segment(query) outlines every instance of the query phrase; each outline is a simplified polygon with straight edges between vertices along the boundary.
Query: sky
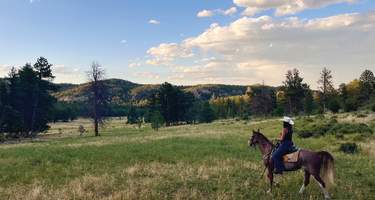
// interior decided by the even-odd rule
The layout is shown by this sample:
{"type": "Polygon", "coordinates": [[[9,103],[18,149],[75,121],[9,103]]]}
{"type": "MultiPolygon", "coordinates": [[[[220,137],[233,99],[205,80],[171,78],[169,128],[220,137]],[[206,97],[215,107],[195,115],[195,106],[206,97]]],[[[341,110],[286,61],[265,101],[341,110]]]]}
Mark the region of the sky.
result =
{"type": "Polygon", "coordinates": [[[281,85],[288,70],[297,68],[306,82],[316,89],[320,71],[325,67],[332,70],[335,85],[357,79],[366,68],[375,71],[375,1],[371,0],[177,0],[43,0],[0,0],[0,76],[6,76],[11,66],[20,67],[29,62],[34,63],[39,56],[45,57],[54,65],[53,72],[56,77],[54,81],[60,83],[81,83],[87,81],[86,73],[91,63],[95,61],[101,64],[105,70],[107,78],[120,78],[139,83],[161,83],[166,81],[179,85],[187,85],[211,83],[249,85],[263,82],[269,85],[281,85]]]}

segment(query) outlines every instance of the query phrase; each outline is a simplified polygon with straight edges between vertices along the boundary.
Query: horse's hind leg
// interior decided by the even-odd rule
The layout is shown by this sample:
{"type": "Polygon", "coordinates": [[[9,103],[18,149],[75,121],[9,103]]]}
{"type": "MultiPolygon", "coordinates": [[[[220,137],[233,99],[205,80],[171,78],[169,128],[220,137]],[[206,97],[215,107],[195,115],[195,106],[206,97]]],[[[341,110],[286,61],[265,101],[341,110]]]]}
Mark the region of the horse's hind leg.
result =
{"type": "Polygon", "coordinates": [[[320,187],[324,194],[325,199],[330,199],[330,196],[327,190],[326,189],[325,183],[324,182],[319,175],[320,174],[313,174],[313,176],[318,183],[320,187]]]}
{"type": "Polygon", "coordinates": [[[300,194],[302,194],[309,183],[310,181],[310,174],[306,169],[305,171],[304,178],[304,182],[299,191],[300,194]]]}

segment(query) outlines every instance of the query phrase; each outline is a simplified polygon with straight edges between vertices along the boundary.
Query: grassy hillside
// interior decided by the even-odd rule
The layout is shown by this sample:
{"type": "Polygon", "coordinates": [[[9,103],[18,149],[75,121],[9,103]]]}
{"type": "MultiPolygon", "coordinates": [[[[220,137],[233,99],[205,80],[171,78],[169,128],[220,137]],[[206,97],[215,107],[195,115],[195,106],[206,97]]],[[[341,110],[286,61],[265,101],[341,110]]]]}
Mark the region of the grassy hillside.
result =
{"type": "MultiPolygon", "coordinates": [[[[158,84],[138,84],[123,80],[119,79],[109,79],[104,82],[107,84],[113,99],[124,102],[131,100],[139,101],[146,99],[151,95],[156,92],[160,85],[158,84]]],[[[245,93],[247,86],[224,85],[206,84],[208,85],[180,86],[186,91],[192,92],[197,98],[204,100],[209,100],[213,95],[220,96],[230,96],[241,95],[245,93]]],[[[62,101],[82,101],[87,91],[88,84],[86,83],[84,84],[77,85],[61,84],[57,84],[58,91],[53,95],[62,101]]]]}
{"type": "MultiPolygon", "coordinates": [[[[322,199],[318,185],[313,181],[302,196],[297,193],[303,181],[303,172],[292,172],[277,178],[279,183],[272,196],[266,193],[268,185],[265,179],[259,179],[262,169],[260,151],[247,147],[247,141],[252,129],[260,128],[268,137],[276,137],[281,127],[279,120],[251,121],[238,121],[234,120],[218,121],[210,124],[192,125],[163,128],[157,133],[147,126],[140,129],[125,124],[123,120],[116,119],[109,122],[101,137],[91,137],[92,133],[83,137],[78,136],[78,127],[80,123],[90,130],[91,125],[89,120],[80,120],[69,123],[52,124],[52,129],[38,140],[14,144],[5,144],[0,146],[0,196],[6,199],[169,199],[322,199]]],[[[300,147],[315,150],[327,150],[333,153],[336,160],[336,185],[332,190],[334,199],[370,199],[374,197],[375,163],[374,136],[364,138],[356,133],[340,138],[331,135],[304,139],[295,137],[295,141],[300,147]],[[342,153],[338,150],[340,144],[349,141],[355,141],[362,146],[358,154],[350,155],[342,153]]],[[[357,119],[354,115],[343,115],[338,119],[341,121],[357,119]]],[[[374,116],[370,115],[366,118],[360,118],[361,122],[374,123],[374,116]]]]}
{"type": "MultiPolygon", "coordinates": [[[[109,80],[105,80],[105,84],[108,86],[110,95],[113,99],[121,101],[123,100],[127,100],[131,98],[130,93],[131,90],[141,85],[134,83],[133,83],[129,81],[118,79],[107,79],[109,80]]],[[[88,93],[88,88],[89,84],[87,83],[83,83],[85,84],[76,85],[71,87],[65,88],[67,89],[62,88],[57,92],[53,94],[58,100],[70,102],[71,101],[83,101],[85,98],[87,91],[88,93]]]]}

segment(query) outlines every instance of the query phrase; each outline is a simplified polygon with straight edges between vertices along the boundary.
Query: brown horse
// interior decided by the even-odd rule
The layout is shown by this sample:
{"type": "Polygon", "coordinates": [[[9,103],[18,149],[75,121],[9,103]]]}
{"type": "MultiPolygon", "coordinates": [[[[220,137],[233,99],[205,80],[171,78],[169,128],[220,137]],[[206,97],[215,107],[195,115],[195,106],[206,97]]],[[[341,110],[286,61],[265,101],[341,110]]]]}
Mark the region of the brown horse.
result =
{"type": "MultiPolygon", "coordinates": [[[[285,162],[284,160],[285,171],[294,171],[298,170],[302,168],[304,171],[304,182],[299,192],[299,193],[303,193],[305,187],[309,184],[311,175],[318,183],[323,192],[325,198],[328,199],[331,197],[326,188],[333,183],[334,179],[334,159],[331,154],[325,151],[315,152],[310,151],[306,150],[299,150],[298,159],[294,162],[285,162]]],[[[273,148],[274,149],[275,145],[262,134],[258,128],[258,132],[253,130],[253,135],[250,137],[248,142],[249,146],[259,146],[261,152],[263,157],[263,162],[268,172],[268,176],[270,183],[270,188],[268,192],[272,192],[273,179],[274,173],[273,175],[274,166],[271,159],[270,159],[273,148]]]]}

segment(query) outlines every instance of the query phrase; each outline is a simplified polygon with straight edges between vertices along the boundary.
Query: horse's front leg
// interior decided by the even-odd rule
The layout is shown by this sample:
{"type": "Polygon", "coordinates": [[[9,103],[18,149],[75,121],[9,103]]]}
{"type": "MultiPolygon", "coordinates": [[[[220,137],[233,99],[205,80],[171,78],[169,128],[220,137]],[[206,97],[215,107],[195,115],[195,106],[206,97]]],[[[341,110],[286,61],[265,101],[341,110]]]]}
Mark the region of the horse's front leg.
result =
{"type": "Polygon", "coordinates": [[[272,170],[269,166],[268,168],[268,176],[267,174],[270,183],[270,187],[268,191],[266,192],[268,193],[272,193],[273,183],[273,177],[274,179],[273,174],[273,168],[272,170]]]}

